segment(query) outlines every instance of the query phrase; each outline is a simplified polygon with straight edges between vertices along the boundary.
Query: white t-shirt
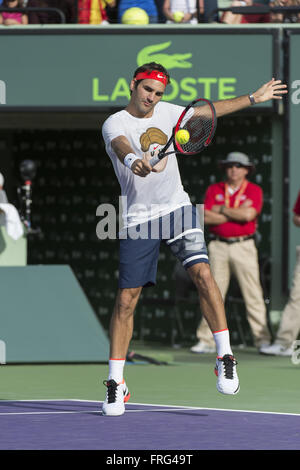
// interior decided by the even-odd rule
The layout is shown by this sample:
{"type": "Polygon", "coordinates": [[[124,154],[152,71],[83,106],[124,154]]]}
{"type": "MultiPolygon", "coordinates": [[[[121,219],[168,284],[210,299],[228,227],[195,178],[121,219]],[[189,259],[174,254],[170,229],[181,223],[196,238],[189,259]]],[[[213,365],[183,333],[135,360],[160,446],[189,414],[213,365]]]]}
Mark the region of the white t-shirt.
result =
{"type": "Polygon", "coordinates": [[[195,13],[197,10],[196,5],[196,1],[194,0],[171,0],[170,5],[171,12],[173,13],[176,11],[181,11],[185,13],[195,13]]]}
{"type": "MultiPolygon", "coordinates": [[[[124,227],[133,226],[169,213],[182,206],[191,204],[188,194],[184,191],[175,154],[168,155],[165,169],[158,173],[152,172],[145,177],[134,175],[132,171],[121,163],[111,146],[111,141],[118,136],[125,136],[129,141],[136,156],[143,158],[143,153],[164,147],[169,139],[176,124],[184,108],[170,103],[158,102],[154,109],[153,115],[149,118],[138,118],[131,115],[125,109],[110,116],[103,124],[102,132],[108,154],[111,160],[121,188],[121,195],[128,197],[126,202],[122,197],[123,209],[122,215],[124,227]]],[[[171,146],[168,150],[173,150],[171,146]]]]}

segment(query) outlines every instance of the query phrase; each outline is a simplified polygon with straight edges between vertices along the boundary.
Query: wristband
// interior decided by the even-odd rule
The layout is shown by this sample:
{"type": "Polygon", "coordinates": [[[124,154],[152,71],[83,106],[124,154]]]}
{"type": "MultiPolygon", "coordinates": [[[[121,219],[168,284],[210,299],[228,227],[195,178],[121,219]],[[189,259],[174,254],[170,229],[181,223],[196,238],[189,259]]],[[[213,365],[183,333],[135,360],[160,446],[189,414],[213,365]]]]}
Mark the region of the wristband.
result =
{"type": "Polygon", "coordinates": [[[135,155],[136,154],[130,153],[126,155],[124,159],[124,165],[130,169],[135,160],[140,159],[140,158],[135,155]]]}
{"type": "Polygon", "coordinates": [[[248,95],[251,105],[251,106],[256,104],[254,97],[252,94],[250,94],[248,95]]]}

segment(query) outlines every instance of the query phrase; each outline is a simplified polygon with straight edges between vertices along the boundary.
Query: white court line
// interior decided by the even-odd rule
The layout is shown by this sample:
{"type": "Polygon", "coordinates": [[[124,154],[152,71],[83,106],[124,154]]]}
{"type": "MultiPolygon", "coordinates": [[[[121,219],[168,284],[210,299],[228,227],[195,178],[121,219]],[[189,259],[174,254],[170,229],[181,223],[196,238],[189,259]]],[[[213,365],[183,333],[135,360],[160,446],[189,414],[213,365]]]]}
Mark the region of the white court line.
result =
{"type": "MultiPolygon", "coordinates": [[[[204,410],[217,411],[246,413],[269,414],[283,415],[300,416],[300,413],[294,413],[270,411],[245,410],[233,409],[212,408],[206,407],[197,407],[174,405],[153,404],[137,403],[128,402],[127,406],[128,405],[156,407],[174,408],[178,408],[188,410],[204,410]]],[[[78,401],[94,403],[102,403],[95,400],[70,399],[70,401],[78,401]]]]}
{"type": "MultiPolygon", "coordinates": [[[[169,408],[169,410],[163,410],[159,409],[155,410],[131,410],[127,409],[126,412],[160,411],[183,411],[188,410],[215,411],[230,412],[245,413],[268,414],[275,415],[300,416],[300,413],[295,413],[264,411],[247,410],[227,409],[218,408],[200,407],[183,406],[173,405],[153,404],[135,403],[127,403],[129,405],[160,408],[161,407],[165,408],[169,408]]],[[[96,400],[74,399],[50,399],[48,400],[44,399],[36,400],[0,400],[0,405],[2,401],[3,402],[45,402],[49,401],[53,402],[60,401],[81,402],[102,404],[102,402],[96,400]]],[[[83,411],[65,411],[33,412],[0,413],[0,416],[6,414],[6,415],[19,414],[65,414],[88,413],[98,413],[102,411],[96,410],[85,410],[83,411]]]]}

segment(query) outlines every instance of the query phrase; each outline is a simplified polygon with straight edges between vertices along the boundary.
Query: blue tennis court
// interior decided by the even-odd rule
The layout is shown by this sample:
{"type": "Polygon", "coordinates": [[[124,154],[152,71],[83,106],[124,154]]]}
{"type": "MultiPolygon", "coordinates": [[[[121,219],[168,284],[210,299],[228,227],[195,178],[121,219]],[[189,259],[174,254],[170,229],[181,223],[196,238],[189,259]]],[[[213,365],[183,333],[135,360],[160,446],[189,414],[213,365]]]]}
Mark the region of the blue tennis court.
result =
{"type": "Polygon", "coordinates": [[[300,414],[277,413],[174,406],[143,404],[127,404],[125,415],[118,417],[104,417],[101,412],[101,401],[70,400],[35,400],[21,401],[5,400],[0,402],[0,449],[13,450],[138,450],[166,450],[170,449],[185,450],[260,450],[300,450],[300,414]]]}

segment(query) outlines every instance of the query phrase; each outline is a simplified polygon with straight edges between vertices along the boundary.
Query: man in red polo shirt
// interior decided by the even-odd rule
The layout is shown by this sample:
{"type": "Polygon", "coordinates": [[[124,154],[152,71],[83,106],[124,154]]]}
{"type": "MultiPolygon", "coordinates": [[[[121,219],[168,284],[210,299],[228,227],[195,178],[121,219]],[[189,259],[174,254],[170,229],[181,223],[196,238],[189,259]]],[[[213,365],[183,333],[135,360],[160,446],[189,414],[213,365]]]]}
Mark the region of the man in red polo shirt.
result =
{"type": "MultiPolygon", "coordinates": [[[[294,343],[298,336],[300,331],[300,247],[299,244],[296,248],[296,264],[294,270],[292,285],[288,301],[283,311],[278,331],[274,343],[270,346],[261,348],[260,352],[263,354],[283,356],[291,356],[297,347],[297,344],[294,343]]],[[[300,190],[293,209],[293,222],[296,227],[300,227],[300,190]]]]}
{"type": "MultiPolygon", "coordinates": [[[[231,274],[235,275],[239,284],[245,303],[248,321],[253,335],[255,346],[259,349],[270,344],[271,336],[267,326],[267,320],[266,309],[260,279],[257,248],[254,241],[257,224],[257,218],[262,209],[263,201],[263,193],[261,188],[257,185],[248,181],[247,176],[254,168],[247,155],[239,152],[233,152],[228,155],[226,160],[219,162],[226,173],[226,182],[215,183],[208,187],[205,197],[204,206],[204,216],[205,224],[209,225],[209,229],[213,239],[209,244],[209,256],[212,272],[224,300],[229,286],[231,274]]],[[[199,341],[190,351],[197,353],[215,352],[215,343],[206,321],[203,317],[197,330],[197,337],[199,341]]]]}

